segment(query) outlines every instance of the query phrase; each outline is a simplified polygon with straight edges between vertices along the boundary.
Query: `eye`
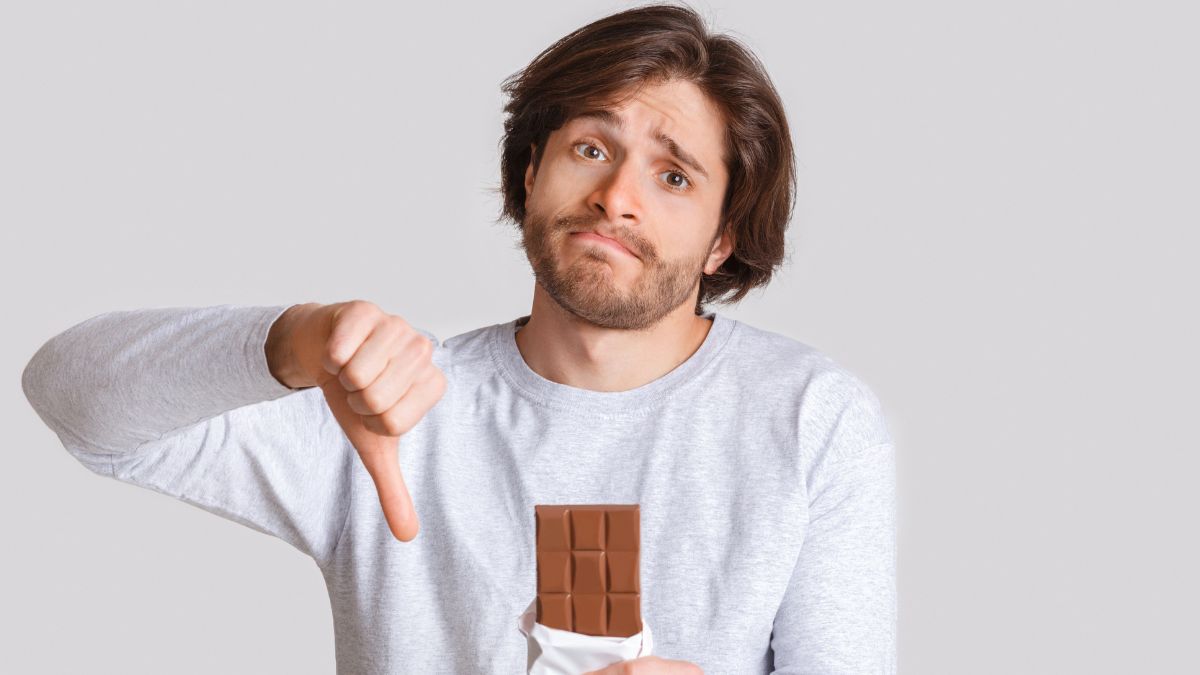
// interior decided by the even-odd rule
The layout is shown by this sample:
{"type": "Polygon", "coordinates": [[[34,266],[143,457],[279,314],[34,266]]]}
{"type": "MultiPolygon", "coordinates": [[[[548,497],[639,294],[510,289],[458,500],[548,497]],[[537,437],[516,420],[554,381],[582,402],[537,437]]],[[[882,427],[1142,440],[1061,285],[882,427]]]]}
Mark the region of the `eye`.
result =
{"type": "MultiPolygon", "coordinates": [[[[606,156],[592,141],[582,140],[575,143],[572,148],[577,154],[586,159],[596,160],[606,156]],[[577,149],[584,148],[582,153],[577,149]],[[595,155],[591,154],[593,150],[595,155]]],[[[676,183],[668,179],[668,188],[677,192],[686,192],[692,189],[693,185],[689,176],[677,167],[661,173],[660,176],[664,174],[673,174],[678,177],[680,182],[676,183]]]]}
{"type": "Polygon", "coordinates": [[[681,171],[673,169],[662,173],[665,174],[673,174],[681,179],[685,185],[681,187],[677,184],[671,183],[668,179],[668,184],[670,188],[681,192],[690,189],[691,185],[691,181],[689,177],[681,171]]]}
{"type": "MultiPolygon", "coordinates": [[[[603,152],[597,147],[591,143],[585,141],[576,143],[573,147],[577,149],[581,146],[594,150],[598,153],[603,156],[603,152]]],[[[588,154],[582,154],[586,159],[597,159],[597,157],[594,157],[588,154]]],[[[585,153],[588,151],[585,148],[585,153]]]]}

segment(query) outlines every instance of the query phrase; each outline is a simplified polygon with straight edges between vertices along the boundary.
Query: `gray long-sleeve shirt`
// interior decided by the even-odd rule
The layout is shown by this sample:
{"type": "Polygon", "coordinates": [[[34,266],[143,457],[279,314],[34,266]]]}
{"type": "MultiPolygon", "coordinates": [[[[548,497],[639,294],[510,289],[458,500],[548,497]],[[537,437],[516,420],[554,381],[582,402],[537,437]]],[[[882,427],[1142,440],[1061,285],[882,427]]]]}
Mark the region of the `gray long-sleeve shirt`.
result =
{"type": "Polygon", "coordinates": [[[535,594],[534,504],[637,503],[641,511],[643,616],[654,631],[656,655],[695,662],[708,674],[893,674],[896,660],[895,450],[876,397],[858,378],[812,347],[711,311],[712,328],[698,351],[668,374],[630,391],[598,392],[552,382],[528,368],[513,339],[525,317],[437,341],[433,361],[448,378],[444,396],[400,442],[400,464],[422,524],[418,538],[405,544],[392,537],[369,475],[316,387],[291,391],[270,374],[263,349],[270,325],[288,306],[223,306],[115,311],[92,317],[55,336],[37,351],[22,374],[25,395],[68,452],[93,472],[161,492],[286,541],[315,560],[327,583],[334,617],[337,673],[525,673],[528,653],[516,621],[535,594]]]}

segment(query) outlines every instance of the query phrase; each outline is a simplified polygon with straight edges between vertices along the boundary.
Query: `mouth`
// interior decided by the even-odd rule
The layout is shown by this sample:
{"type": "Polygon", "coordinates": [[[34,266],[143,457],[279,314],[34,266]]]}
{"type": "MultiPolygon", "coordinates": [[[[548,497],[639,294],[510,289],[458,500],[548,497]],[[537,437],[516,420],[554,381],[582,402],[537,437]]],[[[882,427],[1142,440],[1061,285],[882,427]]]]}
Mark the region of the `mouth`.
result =
{"type": "Polygon", "coordinates": [[[589,231],[579,231],[571,233],[571,237],[584,241],[593,242],[600,245],[605,246],[617,252],[637,258],[637,257],[632,251],[617,240],[589,231]]]}

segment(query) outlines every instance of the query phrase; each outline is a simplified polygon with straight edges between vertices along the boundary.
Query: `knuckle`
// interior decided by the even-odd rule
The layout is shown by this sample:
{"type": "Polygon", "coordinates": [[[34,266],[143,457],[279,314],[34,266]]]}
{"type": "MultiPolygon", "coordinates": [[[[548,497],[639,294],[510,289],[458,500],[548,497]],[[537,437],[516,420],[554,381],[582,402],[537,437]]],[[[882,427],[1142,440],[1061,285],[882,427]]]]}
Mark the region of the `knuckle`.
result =
{"type": "Polygon", "coordinates": [[[381,394],[376,387],[369,387],[361,391],[359,395],[363,408],[371,413],[377,413],[382,411],[382,406],[384,402],[381,399],[381,394]]]}
{"type": "Polygon", "coordinates": [[[343,322],[353,317],[362,311],[362,307],[363,301],[359,300],[351,300],[342,304],[338,309],[335,316],[335,323],[343,322]]]}
{"type": "Polygon", "coordinates": [[[387,433],[381,426],[377,416],[363,415],[361,418],[364,427],[374,433],[381,434],[387,433]]]}
{"type": "Polygon", "coordinates": [[[346,340],[330,340],[325,347],[325,355],[329,361],[339,366],[345,365],[346,358],[344,356],[344,352],[350,351],[344,347],[346,340]]]}
{"type": "Polygon", "coordinates": [[[375,431],[381,435],[394,436],[397,434],[390,416],[387,412],[371,417],[375,422],[375,431]]]}
{"type": "Polygon", "coordinates": [[[396,318],[391,315],[383,314],[377,321],[376,332],[384,334],[393,340],[402,337],[404,333],[404,327],[394,319],[396,318]]]}
{"type": "Polygon", "coordinates": [[[356,391],[363,390],[369,383],[367,376],[360,367],[351,364],[343,369],[339,376],[348,391],[356,391]]]}
{"type": "Polygon", "coordinates": [[[389,435],[400,436],[407,433],[410,429],[411,425],[408,420],[408,416],[401,410],[397,406],[380,416],[389,435]]]}
{"type": "Polygon", "coordinates": [[[372,302],[362,299],[354,299],[347,303],[349,309],[358,312],[370,312],[379,308],[372,302]]]}
{"type": "Polygon", "coordinates": [[[399,431],[390,419],[390,418],[385,415],[380,417],[380,434],[387,436],[395,436],[399,435],[399,431]]]}
{"type": "Polygon", "coordinates": [[[340,308],[335,317],[335,324],[348,321],[358,321],[369,320],[381,314],[382,310],[374,303],[366,300],[356,299],[347,302],[340,308]]]}
{"type": "Polygon", "coordinates": [[[347,404],[350,409],[359,415],[363,415],[367,414],[362,398],[359,392],[347,392],[345,399],[347,404]]]}

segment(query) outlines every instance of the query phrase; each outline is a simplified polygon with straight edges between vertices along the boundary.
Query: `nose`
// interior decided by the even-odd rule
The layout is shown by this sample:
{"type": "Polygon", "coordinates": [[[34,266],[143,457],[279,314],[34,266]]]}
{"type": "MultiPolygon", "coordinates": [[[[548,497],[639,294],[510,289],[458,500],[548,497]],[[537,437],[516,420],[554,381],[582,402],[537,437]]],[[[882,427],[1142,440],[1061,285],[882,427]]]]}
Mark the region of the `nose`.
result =
{"type": "Polygon", "coordinates": [[[604,215],[614,224],[632,226],[640,223],[640,176],[635,162],[624,160],[615,165],[611,172],[598,185],[589,199],[590,206],[604,215]]]}

